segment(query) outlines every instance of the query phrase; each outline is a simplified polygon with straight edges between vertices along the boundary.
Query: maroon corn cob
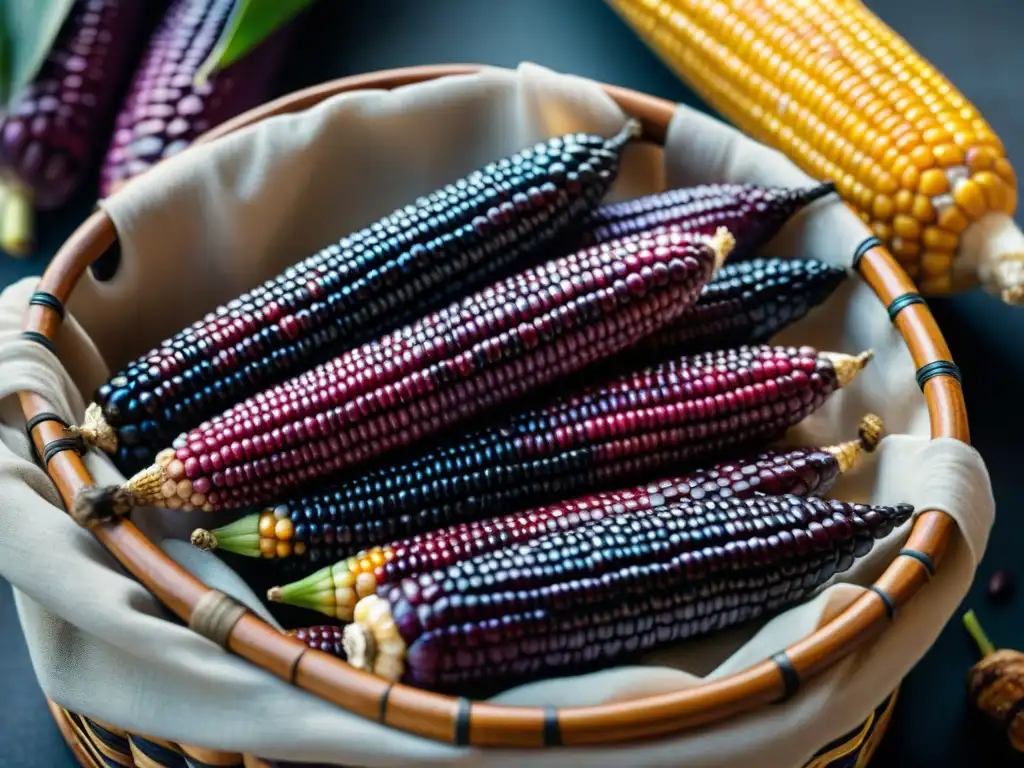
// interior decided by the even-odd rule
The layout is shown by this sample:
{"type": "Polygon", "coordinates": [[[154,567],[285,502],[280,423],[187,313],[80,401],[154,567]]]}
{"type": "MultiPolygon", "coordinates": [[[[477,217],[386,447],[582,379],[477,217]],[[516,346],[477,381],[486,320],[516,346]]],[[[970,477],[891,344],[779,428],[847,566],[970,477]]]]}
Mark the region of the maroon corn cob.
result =
{"type": "Polygon", "coordinates": [[[344,630],[344,649],[351,666],[425,688],[445,689],[475,681],[523,680],[605,666],[626,655],[734,625],[804,599],[836,573],[844,571],[914,512],[910,505],[872,506],[787,495],[705,500],[645,510],[631,510],[468,558],[458,551],[442,553],[442,565],[411,569],[411,576],[381,588],[355,605],[354,622],[344,630]]]}
{"type": "MultiPolygon", "coordinates": [[[[870,414],[862,420],[859,439],[824,448],[804,447],[763,453],[701,469],[681,477],[661,480],[634,488],[598,493],[506,516],[455,525],[372,548],[349,557],[297,581],[268,591],[268,600],[318,611],[339,620],[350,621],[357,601],[418,571],[442,567],[451,552],[468,558],[559,531],[568,531],[588,522],[628,511],[641,511],[717,498],[749,498],[757,494],[815,496],[829,492],[839,475],[855,466],[862,451],[873,451],[881,438],[882,427],[879,418],[870,414]]],[[[283,544],[291,544],[291,538],[283,538],[283,544]]]]}
{"type": "Polygon", "coordinates": [[[32,247],[32,207],[48,211],[62,206],[81,185],[104,138],[116,101],[126,82],[147,23],[146,4],[137,0],[76,0],[42,65],[32,82],[16,97],[6,114],[0,115],[0,176],[8,188],[3,204],[1,246],[11,254],[22,254],[32,247]]]}
{"type": "Polygon", "coordinates": [[[211,533],[201,529],[193,533],[193,542],[207,549],[218,545],[236,553],[256,557],[305,556],[317,562],[331,562],[363,547],[467,520],[489,517],[580,494],[647,480],[726,451],[750,450],[782,436],[786,430],[816,410],[835,389],[849,383],[867,358],[818,353],[814,349],[760,346],[718,351],[667,361],[552,400],[418,454],[414,459],[381,466],[334,487],[289,499],[211,533]]]}
{"type": "Polygon", "coordinates": [[[307,645],[312,649],[321,651],[342,659],[345,658],[343,646],[343,627],[331,625],[315,625],[291,630],[285,633],[294,637],[307,645]]]}
{"type": "Polygon", "coordinates": [[[179,438],[154,464],[118,488],[88,489],[79,498],[76,515],[86,523],[142,505],[211,510],[266,503],[302,485],[340,471],[458,424],[625,348],[676,319],[692,305],[733,242],[724,228],[707,243],[676,233],[605,243],[517,274],[413,324],[346,353],[247,400],[179,438]]]}
{"type": "Polygon", "coordinates": [[[591,213],[581,240],[584,245],[594,244],[632,234],[672,227],[703,234],[712,233],[724,225],[734,236],[737,242],[729,261],[738,261],[752,257],[777,234],[792,217],[811,203],[834,192],[836,188],[831,181],[806,188],[791,189],[743,184],[710,184],[674,189],[642,197],[603,205],[591,213]]]}
{"type": "Polygon", "coordinates": [[[176,0],[165,15],[151,39],[148,49],[134,78],[129,95],[117,117],[114,133],[101,170],[101,196],[107,197],[130,179],[160,161],[180,152],[206,131],[247,110],[265,102],[274,95],[276,75],[284,60],[293,32],[294,20],[276,31],[238,62],[211,75],[206,82],[197,83],[197,72],[214,48],[231,15],[236,0],[176,0]]]}

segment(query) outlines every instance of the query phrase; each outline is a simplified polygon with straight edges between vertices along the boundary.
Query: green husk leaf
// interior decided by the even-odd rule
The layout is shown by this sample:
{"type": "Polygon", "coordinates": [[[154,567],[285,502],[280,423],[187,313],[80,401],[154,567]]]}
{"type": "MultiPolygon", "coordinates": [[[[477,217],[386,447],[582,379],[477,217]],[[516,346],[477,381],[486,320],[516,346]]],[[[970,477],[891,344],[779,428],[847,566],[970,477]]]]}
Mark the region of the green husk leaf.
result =
{"type": "Polygon", "coordinates": [[[230,18],[211,53],[198,70],[195,79],[198,84],[204,83],[210,75],[229,66],[242,58],[280,27],[285,25],[314,0],[236,0],[230,18]]]}
{"type": "Polygon", "coordinates": [[[7,105],[36,75],[73,6],[74,0],[1,0],[0,5],[0,105],[7,105]]]}

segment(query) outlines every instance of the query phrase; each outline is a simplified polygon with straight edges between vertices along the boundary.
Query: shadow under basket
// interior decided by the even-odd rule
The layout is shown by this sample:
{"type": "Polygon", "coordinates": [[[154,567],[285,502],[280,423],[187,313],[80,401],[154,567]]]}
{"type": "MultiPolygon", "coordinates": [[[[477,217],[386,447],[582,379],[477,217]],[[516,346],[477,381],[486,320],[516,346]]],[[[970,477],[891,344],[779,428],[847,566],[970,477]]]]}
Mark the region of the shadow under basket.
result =
{"type": "MultiPolygon", "coordinates": [[[[877,581],[846,609],[809,636],[747,669],[692,688],[622,703],[573,708],[509,707],[430,693],[367,674],[285,635],[233,601],[239,617],[224,634],[211,638],[233,653],[283,679],[354,714],[415,735],[450,744],[497,748],[528,748],[626,743],[679,733],[783,700],[795,694],[803,683],[826,670],[887,628],[897,610],[914,596],[939,566],[954,523],[943,511],[922,510],[905,545],[877,581]]],[[[946,437],[968,442],[968,424],[958,371],[932,315],[914,285],[876,238],[869,238],[852,254],[854,268],[873,290],[908,346],[929,411],[932,438],[946,437]]],[[[208,587],[161,552],[127,519],[95,527],[94,535],[130,573],[187,626],[214,604],[226,605],[230,598],[208,587]]],[[[80,763],[89,766],[118,765],[275,765],[254,758],[177,745],[101,725],[51,704],[53,714],[80,763]]],[[[87,267],[117,247],[114,225],[103,211],[98,211],[75,232],[50,263],[24,316],[24,336],[49,346],[63,320],[63,306],[87,267]]],[[[338,80],[283,97],[232,120],[200,139],[205,143],[273,115],[303,110],[335,94],[362,89],[386,89],[479,70],[475,65],[405,68],[338,80]]],[[[37,451],[68,508],[93,480],[53,413],[53,406],[37,394],[18,395],[37,451]]],[[[895,689],[859,727],[821,749],[808,766],[864,766],[885,730],[897,695],[895,689]]],[[[645,140],[662,143],[676,104],[617,87],[600,85],[622,109],[642,123],[645,140]]]]}

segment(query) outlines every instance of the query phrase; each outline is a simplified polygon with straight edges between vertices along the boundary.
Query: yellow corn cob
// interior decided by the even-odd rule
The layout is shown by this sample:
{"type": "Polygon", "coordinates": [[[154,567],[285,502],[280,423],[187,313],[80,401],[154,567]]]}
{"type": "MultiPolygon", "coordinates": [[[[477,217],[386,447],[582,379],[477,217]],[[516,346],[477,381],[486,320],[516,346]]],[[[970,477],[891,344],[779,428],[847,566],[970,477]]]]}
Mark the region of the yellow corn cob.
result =
{"type": "Polygon", "coordinates": [[[718,112],[752,137],[785,153],[810,176],[834,180],[840,193],[888,247],[925,294],[944,294],[981,283],[1010,303],[1024,303],[1024,236],[1011,219],[1017,204],[1016,178],[1001,141],[968,101],[897,34],[856,0],[607,0],[614,9],[663,60],[718,112]]]}

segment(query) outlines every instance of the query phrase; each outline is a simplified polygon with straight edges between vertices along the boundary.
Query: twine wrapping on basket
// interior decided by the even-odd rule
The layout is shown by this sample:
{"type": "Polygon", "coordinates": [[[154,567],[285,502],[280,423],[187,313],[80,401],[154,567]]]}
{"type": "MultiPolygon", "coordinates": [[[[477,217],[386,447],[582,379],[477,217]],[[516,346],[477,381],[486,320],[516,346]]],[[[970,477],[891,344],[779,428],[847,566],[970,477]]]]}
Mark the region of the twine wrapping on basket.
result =
{"type": "MultiPolygon", "coordinates": [[[[553,133],[577,128],[607,133],[623,123],[621,110],[594,84],[524,64],[518,71],[490,70],[392,90],[340,95],[299,114],[276,117],[175,158],[140,177],[104,204],[121,238],[122,263],[109,283],[81,277],[56,345],[67,378],[50,352],[18,336],[18,324],[35,286],[27,280],[7,290],[0,299],[0,490],[0,572],[13,583],[36,670],[46,694],[68,710],[167,740],[284,760],[369,765],[429,764],[520,765],[522,752],[451,747],[379,725],[306,694],[163,617],[163,610],[147,592],[117,569],[111,556],[61,511],[52,487],[33,459],[13,392],[43,393],[69,424],[83,419],[86,395],[109,371],[212,308],[333,239],[486,162],[553,133]]],[[[927,649],[966,592],[986,543],[995,510],[985,466],[974,449],[951,439],[928,440],[928,416],[912,362],[883,305],[863,283],[855,281],[778,340],[844,351],[873,348],[877,357],[858,382],[829,402],[793,435],[802,442],[828,444],[852,429],[866,409],[879,413],[890,431],[871,460],[836,487],[835,496],[948,511],[959,526],[930,585],[906,605],[886,632],[812,681],[801,681],[793,669],[790,700],[658,741],[595,748],[563,747],[529,757],[548,765],[729,765],[800,766],[824,744],[862,723],[927,649]]],[[[647,655],[643,664],[521,686],[494,698],[492,703],[551,707],[616,702],[687,688],[744,669],[805,636],[859,597],[903,546],[909,526],[900,527],[837,584],[810,601],[767,622],[647,655]]],[[[680,106],[668,129],[665,152],[651,144],[627,149],[615,198],[714,179],[802,186],[810,181],[782,156],[755,144],[710,117],[680,106]]],[[[267,619],[267,613],[250,589],[214,555],[191,548],[186,535],[210,516],[139,509],[132,516],[149,537],[196,577],[267,619]]],[[[771,247],[774,254],[812,256],[847,265],[869,233],[846,207],[833,202],[797,218],[771,247]]],[[[107,460],[92,451],[84,459],[99,484],[122,482],[107,460]]]]}

